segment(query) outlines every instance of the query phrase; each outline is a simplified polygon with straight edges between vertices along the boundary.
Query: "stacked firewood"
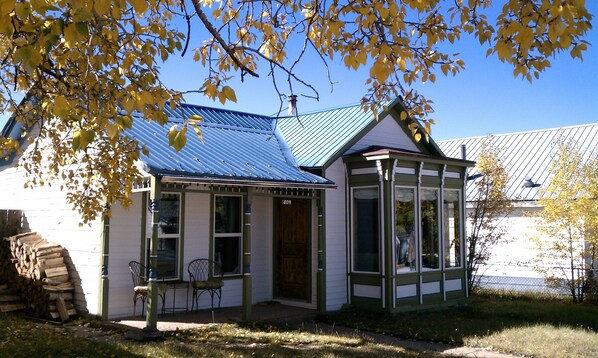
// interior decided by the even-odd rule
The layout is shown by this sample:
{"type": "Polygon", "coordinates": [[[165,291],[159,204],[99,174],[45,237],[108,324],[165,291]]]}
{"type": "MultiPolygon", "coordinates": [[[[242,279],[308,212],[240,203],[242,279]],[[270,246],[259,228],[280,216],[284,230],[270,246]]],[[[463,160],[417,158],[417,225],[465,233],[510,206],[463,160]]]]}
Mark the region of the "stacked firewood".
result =
{"type": "Polygon", "coordinates": [[[66,253],[61,245],[54,243],[50,243],[35,233],[24,233],[4,239],[0,246],[0,275],[19,292],[22,299],[26,301],[28,314],[38,317],[66,320],[77,313],[72,302],[73,298],[74,285],[69,280],[69,274],[65,263],[66,253]]]}

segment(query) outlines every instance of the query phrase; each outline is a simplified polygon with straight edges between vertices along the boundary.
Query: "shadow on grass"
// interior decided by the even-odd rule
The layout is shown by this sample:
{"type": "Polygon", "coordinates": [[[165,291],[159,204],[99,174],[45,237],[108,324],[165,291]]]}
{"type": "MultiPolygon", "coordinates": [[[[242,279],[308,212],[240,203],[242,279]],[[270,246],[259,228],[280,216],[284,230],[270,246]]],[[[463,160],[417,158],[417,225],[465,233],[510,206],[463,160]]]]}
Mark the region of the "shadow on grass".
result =
{"type": "Polygon", "coordinates": [[[554,300],[536,300],[519,297],[502,297],[485,295],[472,297],[469,306],[439,311],[411,312],[392,315],[361,310],[354,308],[343,310],[337,313],[320,317],[322,322],[356,328],[394,336],[406,339],[413,339],[457,345],[463,345],[467,337],[479,337],[488,336],[510,328],[523,327],[535,324],[545,324],[557,327],[581,328],[592,331],[598,331],[598,308],[594,306],[575,304],[554,300]]]}

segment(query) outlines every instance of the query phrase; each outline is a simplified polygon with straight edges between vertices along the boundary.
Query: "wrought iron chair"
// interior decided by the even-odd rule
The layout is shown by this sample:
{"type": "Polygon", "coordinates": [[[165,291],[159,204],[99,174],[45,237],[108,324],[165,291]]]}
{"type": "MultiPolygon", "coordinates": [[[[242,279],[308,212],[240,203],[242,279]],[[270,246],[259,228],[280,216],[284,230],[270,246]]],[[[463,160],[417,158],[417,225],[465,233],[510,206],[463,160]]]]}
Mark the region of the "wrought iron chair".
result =
{"type": "MultiPolygon", "coordinates": [[[[146,267],[139,262],[135,261],[129,261],[129,268],[131,272],[134,286],[134,294],[133,298],[134,308],[133,316],[136,312],[136,305],[138,300],[141,300],[142,304],[142,316],[144,313],[144,307],[147,296],[149,292],[147,279],[145,276],[146,272],[146,267]]],[[[162,313],[166,312],[165,311],[165,298],[166,292],[168,287],[164,285],[158,284],[158,295],[162,301],[162,313]]]]}
{"type": "Polygon", "coordinates": [[[214,261],[209,259],[195,259],[188,264],[188,269],[190,284],[193,289],[191,310],[199,308],[199,298],[204,292],[208,292],[211,297],[212,312],[214,308],[214,295],[218,296],[218,308],[220,308],[222,289],[223,284],[224,286],[223,276],[223,272],[220,265],[214,261]]]}

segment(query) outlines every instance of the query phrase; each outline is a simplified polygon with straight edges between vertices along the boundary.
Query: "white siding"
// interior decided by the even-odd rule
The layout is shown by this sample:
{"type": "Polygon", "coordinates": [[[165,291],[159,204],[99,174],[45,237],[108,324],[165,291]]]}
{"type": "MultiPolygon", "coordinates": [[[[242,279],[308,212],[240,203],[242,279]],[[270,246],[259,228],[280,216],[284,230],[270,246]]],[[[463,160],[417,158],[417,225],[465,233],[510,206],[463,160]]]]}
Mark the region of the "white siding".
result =
{"type": "MultiPolygon", "coordinates": [[[[542,264],[535,259],[538,252],[536,245],[533,241],[534,237],[548,242],[550,239],[538,231],[539,220],[535,215],[539,209],[538,207],[521,207],[515,209],[508,217],[499,221],[499,229],[504,230],[505,234],[502,241],[491,249],[491,256],[488,264],[480,267],[479,272],[486,276],[527,277],[539,278],[543,276],[534,269],[534,265],[542,264]]],[[[472,231],[468,225],[468,232],[472,231]]]]}
{"type": "Polygon", "coordinates": [[[273,207],[272,198],[263,196],[254,196],[252,200],[252,220],[251,247],[252,300],[253,303],[264,301],[268,301],[272,299],[273,292],[272,288],[273,278],[273,207]]]}
{"type": "Polygon", "coordinates": [[[187,265],[193,260],[199,258],[210,258],[209,250],[210,226],[210,194],[206,193],[185,193],[184,234],[183,273],[183,278],[188,279],[187,265]]]}
{"type": "MultiPolygon", "coordinates": [[[[127,210],[118,205],[112,206],[112,217],[110,223],[108,270],[109,276],[109,296],[108,313],[109,317],[116,317],[129,316],[133,314],[133,283],[131,274],[128,267],[130,261],[139,261],[141,253],[141,237],[142,225],[141,221],[142,207],[142,193],[134,193],[131,197],[133,203],[127,210]]],[[[139,315],[141,311],[141,302],[138,302],[137,313],[139,315]]]]}
{"type": "Polygon", "coordinates": [[[100,270],[99,266],[100,238],[100,221],[94,221],[87,225],[79,226],[81,220],[80,216],[66,201],[65,193],[60,191],[60,183],[55,183],[33,189],[23,189],[25,175],[22,169],[3,167],[0,171],[0,179],[2,194],[0,198],[0,209],[16,209],[24,211],[24,228],[40,233],[47,241],[59,243],[68,250],[72,263],[69,268],[71,278],[76,287],[75,294],[75,304],[79,310],[88,309],[90,314],[96,314],[98,305],[97,295],[99,284],[100,270]]]}
{"type": "Polygon", "coordinates": [[[414,151],[419,151],[412,138],[408,136],[391,116],[386,116],[362,138],[344,154],[348,154],[360,151],[372,146],[379,146],[404,149],[414,151]]]}
{"type": "Polygon", "coordinates": [[[325,203],[326,257],[326,310],[331,311],[340,309],[343,304],[347,303],[347,268],[346,257],[347,253],[346,240],[346,210],[345,195],[346,191],[345,178],[345,169],[342,159],[338,159],[329,167],[326,170],[325,176],[337,184],[337,189],[326,190],[325,203]]]}

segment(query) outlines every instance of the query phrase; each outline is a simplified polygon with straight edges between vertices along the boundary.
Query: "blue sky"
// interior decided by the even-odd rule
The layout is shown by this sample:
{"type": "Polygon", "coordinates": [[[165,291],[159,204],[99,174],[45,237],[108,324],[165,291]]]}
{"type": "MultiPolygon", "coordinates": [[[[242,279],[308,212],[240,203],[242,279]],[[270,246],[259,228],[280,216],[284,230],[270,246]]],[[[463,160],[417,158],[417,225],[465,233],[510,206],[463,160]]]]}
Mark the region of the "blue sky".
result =
{"type": "MultiPolygon", "coordinates": [[[[452,52],[459,52],[466,65],[465,69],[455,77],[444,77],[439,72],[436,82],[417,85],[417,89],[434,103],[436,125],[432,126],[432,138],[438,140],[541,129],[598,122],[598,26],[596,20],[598,13],[598,1],[587,1],[588,10],[595,16],[592,22],[594,26],[586,39],[592,44],[584,55],[584,61],[571,59],[567,52],[552,60],[552,67],[543,72],[540,78],[532,83],[512,76],[512,68],[492,57],[486,58],[486,48],[474,40],[462,42],[452,52]]],[[[340,58],[330,63],[331,75],[335,85],[332,93],[326,79],[323,67],[318,63],[304,63],[301,72],[302,78],[316,86],[320,94],[320,101],[299,97],[298,110],[303,112],[320,110],[358,103],[366,90],[364,82],[369,70],[365,68],[357,72],[344,69],[340,58]]],[[[233,83],[237,94],[237,103],[228,102],[224,107],[235,110],[264,114],[273,114],[278,111],[280,103],[268,75],[264,74],[258,80],[247,76],[242,84],[237,77],[233,83]]],[[[192,61],[191,51],[183,58],[172,58],[162,69],[163,78],[168,85],[183,90],[197,88],[204,77],[205,71],[201,65],[192,61]]],[[[185,101],[195,104],[218,107],[223,106],[200,95],[188,95],[185,101]]],[[[0,125],[4,122],[4,116],[0,116],[0,125]]],[[[195,39],[200,40],[196,33],[195,39]]]]}
{"type": "MultiPolygon", "coordinates": [[[[459,52],[466,65],[465,69],[455,77],[445,77],[439,72],[435,83],[418,84],[417,89],[434,103],[436,125],[432,126],[432,137],[437,140],[534,130],[598,122],[598,1],[587,1],[587,7],[594,16],[592,22],[594,26],[586,38],[591,44],[582,61],[572,59],[567,52],[551,60],[553,66],[546,70],[539,79],[532,82],[514,77],[512,67],[499,61],[493,57],[486,58],[486,46],[480,46],[477,40],[461,42],[452,52],[459,52]]],[[[318,63],[304,63],[302,75],[304,79],[316,85],[320,94],[320,101],[307,98],[299,98],[298,107],[299,112],[315,111],[358,103],[367,90],[364,84],[369,69],[365,68],[357,72],[345,69],[340,58],[331,63],[331,76],[336,85],[331,93],[322,66],[318,63]]],[[[280,103],[269,78],[256,79],[246,76],[244,84],[237,81],[234,87],[237,93],[237,103],[227,103],[225,107],[236,110],[272,115],[278,111],[280,103]]],[[[201,81],[204,72],[198,64],[194,64],[189,53],[186,59],[179,59],[167,65],[162,71],[170,85],[181,85],[187,89],[195,87],[194,80],[201,81]]],[[[185,97],[187,102],[209,106],[222,107],[219,102],[214,102],[199,95],[185,97]]]]}

